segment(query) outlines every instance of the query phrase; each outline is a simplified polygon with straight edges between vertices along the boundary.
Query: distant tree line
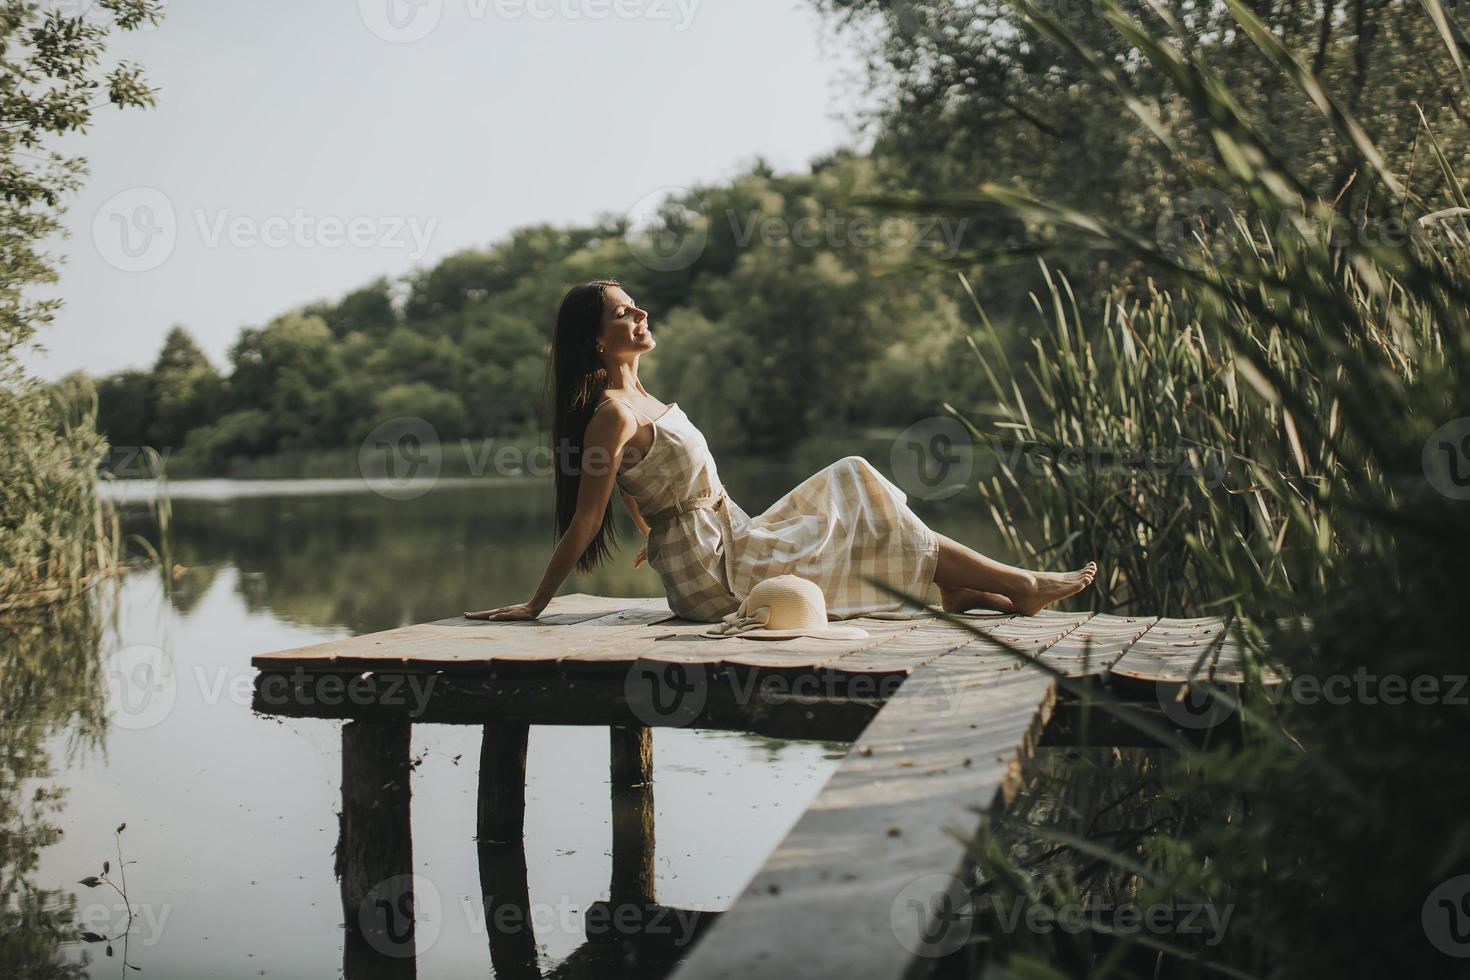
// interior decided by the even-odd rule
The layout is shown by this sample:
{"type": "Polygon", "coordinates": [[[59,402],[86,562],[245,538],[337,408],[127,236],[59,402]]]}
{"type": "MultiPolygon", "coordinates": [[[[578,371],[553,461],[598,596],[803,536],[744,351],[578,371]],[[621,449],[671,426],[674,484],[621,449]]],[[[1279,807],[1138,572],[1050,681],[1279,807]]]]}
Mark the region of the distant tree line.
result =
{"type": "Polygon", "coordinates": [[[698,187],[667,201],[653,222],[608,214],[587,227],[527,226],[485,249],[467,250],[396,282],[381,277],[334,302],[316,302],[240,333],[221,372],[182,326],[171,329],[152,367],[99,378],[100,425],[117,453],[149,445],[196,470],[226,472],[232,460],[304,450],[353,447],[377,424],[400,415],[424,418],[446,439],[523,435],[540,430],[546,349],[557,304],[568,286],[588,278],[616,275],[651,315],[659,347],[642,365],[645,384],[694,413],[713,444],[738,453],[778,451],[811,434],[902,422],[939,413],[941,400],[976,384],[963,362],[968,321],[953,275],[941,272],[892,272],[915,257],[952,251],[958,237],[974,237],[973,222],[947,218],[913,221],[851,207],[851,197],[890,189],[876,160],[841,151],[815,163],[808,174],[777,177],[761,161],[726,185],[698,187]]]}

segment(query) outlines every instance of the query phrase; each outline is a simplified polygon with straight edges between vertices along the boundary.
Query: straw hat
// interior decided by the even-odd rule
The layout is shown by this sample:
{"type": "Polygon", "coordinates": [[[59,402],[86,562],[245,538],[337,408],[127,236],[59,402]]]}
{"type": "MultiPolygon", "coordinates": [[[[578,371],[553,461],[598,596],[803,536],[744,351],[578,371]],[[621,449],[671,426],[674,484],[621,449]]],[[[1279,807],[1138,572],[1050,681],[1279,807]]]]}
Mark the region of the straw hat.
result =
{"type": "Polygon", "coordinates": [[[736,612],[725,615],[721,623],[699,635],[714,637],[741,637],[749,639],[785,639],[799,637],[839,639],[863,639],[870,634],[859,626],[829,626],[826,610],[825,596],[818,585],[810,580],[793,574],[784,574],[765,579],[753,588],[736,612]]]}

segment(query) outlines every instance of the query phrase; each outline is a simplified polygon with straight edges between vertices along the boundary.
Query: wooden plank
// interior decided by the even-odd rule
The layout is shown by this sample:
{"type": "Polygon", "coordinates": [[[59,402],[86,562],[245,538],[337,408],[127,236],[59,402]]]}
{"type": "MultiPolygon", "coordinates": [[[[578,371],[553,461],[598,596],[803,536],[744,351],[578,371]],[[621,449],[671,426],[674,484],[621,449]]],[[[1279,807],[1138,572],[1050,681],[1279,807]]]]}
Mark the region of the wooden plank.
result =
{"type": "MultiPolygon", "coordinates": [[[[1162,619],[1112,667],[1111,674],[1125,679],[1150,683],[1175,685],[1197,680],[1227,685],[1244,683],[1244,667],[1239,639],[1223,618],[1162,619]]],[[[1267,668],[1264,673],[1266,683],[1278,683],[1281,678],[1277,671],[1267,668]]]]}
{"type": "MultiPolygon", "coordinates": [[[[1039,741],[1053,697],[1053,680],[979,638],[963,653],[949,653],[914,672],[859,739],[826,786],[728,912],[714,926],[675,976],[677,980],[782,976],[785,980],[900,977],[925,945],[918,918],[903,913],[904,890],[926,876],[958,874],[964,861],[961,838],[976,831],[976,809],[988,808],[1019,780],[1021,758],[1039,741]]],[[[994,623],[1004,638],[1039,656],[1087,622],[1089,614],[1068,615],[994,623]]]]}
{"type": "Polygon", "coordinates": [[[579,595],[556,597],[539,619],[528,621],[476,621],[461,617],[341,639],[255,656],[251,663],[258,668],[349,669],[439,670],[472,669],[496,660],[552,659],[581,650],[598,649],[620,640],[641,638],[649,625],[671,617],[665,599],[616,599],[579,595]]]}

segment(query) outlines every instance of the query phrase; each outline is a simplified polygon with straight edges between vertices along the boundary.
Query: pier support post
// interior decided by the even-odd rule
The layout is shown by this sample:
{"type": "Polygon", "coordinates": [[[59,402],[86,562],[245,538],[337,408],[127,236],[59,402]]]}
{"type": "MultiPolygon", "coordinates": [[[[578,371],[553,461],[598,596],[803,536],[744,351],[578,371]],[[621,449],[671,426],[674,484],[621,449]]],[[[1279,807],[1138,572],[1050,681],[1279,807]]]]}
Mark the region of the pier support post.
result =
{"type": "Polygon", "coordinates": [[[342,729],[342,801],[335,869],[340,885],[345,928],[343,973],[348,980],[363,977],[408,980],[416,975],[415,958],[413,872],[410,807],[410,762],[411,724],[406,720],[351,720],[342,729]]]}
{"type": "Polygon", "coordinates": [[[491,724],[483,726],[477,804],[477,837],[481,844],[521,843],[524,831],[526,768],[529,733],[529,726],[524,724],[491,724]]]}
{"type": "Polygon", "coordinates": [[[615,909],[626,902],[641,907],[652,903],[655,898],[655,855],[652,730],[646,727],[611,727],[612,869],[610,899],[615,909]]]}
{"type": "Polygon", "coordinates": [[[529,726],[524,724],[491,724],[483,726],[477,807],[477,850],[481,892],[492,965],[496,977],[506,980],[541,980],[530,902],[524,839],[525,792],[529,726]]]}

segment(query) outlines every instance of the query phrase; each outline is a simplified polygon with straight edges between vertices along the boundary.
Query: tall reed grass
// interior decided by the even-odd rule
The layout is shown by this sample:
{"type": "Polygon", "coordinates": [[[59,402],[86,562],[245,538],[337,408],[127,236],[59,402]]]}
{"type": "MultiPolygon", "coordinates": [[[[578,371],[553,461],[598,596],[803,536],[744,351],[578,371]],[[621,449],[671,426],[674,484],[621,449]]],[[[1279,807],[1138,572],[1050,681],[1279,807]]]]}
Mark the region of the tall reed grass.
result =
{"type": "MultiPolygon", "coordinates": [[[[1012,895],[1035,907],[1130,893],[1168,905],[1202,901],[1233,912],[1224,940],[1091,928],[1083,941],[1067,934],[976,935],[965,963],[984,976],[1462,977],[1470,918],[1470,707],[1453,693],[1470,668],[1460,597],[1469,594],[1470,502],[1462,499],[1470,454],[1470,260],[1462,224],[1470,209],[1450,151],[1424,126],[1422,164],[1438,168],[1442,199],[1413,195],[1350,112],[1241,0],[1224,0],[1240,30],[1258,46],[1266,81],[1317,109],[1321,136],[1367,190],[1363,210],[1343,215],[1288,168],[1162,5],[1146,4],[1142,21],[1104,0],[1097,10],[1211,138],[1211,156],[1186,151],[1151,106],[1062,19],[1015,0],[1041,44],[1092,69],[1159,143],[1160,164],[1195,182],[1226,219],[1181,243],[999,187],[939,199],[887,198],[888,205],[1023,218],[1035,234],[1013,254],[1089,247],[1148,269],[1156,280],[1111,297],[1103,322],[1082,322],[1060,275],[1037,304],[1047,323],[1020,373],[998,360],[989,325],[974,345],[998,398],[996,418],[965,421],[1003,455],[981,492],[1004,528],[1018,512],[1039,520],[1039,536],[1010,535],[1020,557],[1066,565],[1094,556],[1105,565],[1095,604],[1150,613],[1232,613],[1251,645],[1253,682],[1233,705],[1245,722],[1242,746],[1165,751],[1158,779],[1133,805],[1172,816],[1153,831],[1120,843],[1035,802],[974,842],[981,893],[1012,895]],[[1117,461],[1159,449],[1164,459],[1229,458],[1225,478],[1117,461]],[[1267,697],[1257,671],[1267,657],[1295,678],[1282,698],[1267,697]],[[1064,467],[1075,447],[1099,447],[1103,462],[1064,467]],[[1040,864],[1028,859],[1047,841],[1057,854],[1040,864]]],[[[1428,0],[1397,15],[1430,17],[1445,46],[1431,52],[1444,86],[1432,95],[1464,120],[1466,36],[1451,12],[1428,0]]],[[[960,262],[994,261],[1004,255],[969,253],[960,262]]]]}

